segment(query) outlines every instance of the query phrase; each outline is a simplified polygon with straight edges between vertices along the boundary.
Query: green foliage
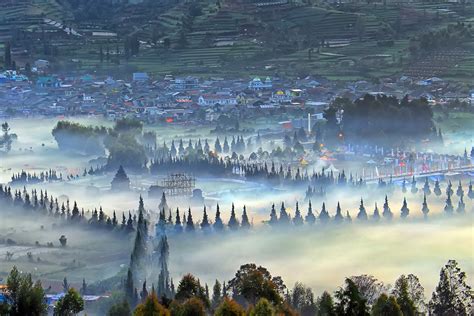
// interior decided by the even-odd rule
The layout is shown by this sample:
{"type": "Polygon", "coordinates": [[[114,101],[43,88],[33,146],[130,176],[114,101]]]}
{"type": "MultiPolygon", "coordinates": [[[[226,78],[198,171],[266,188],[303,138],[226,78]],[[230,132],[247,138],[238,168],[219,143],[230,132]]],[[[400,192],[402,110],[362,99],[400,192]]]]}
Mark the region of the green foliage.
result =
{"type": "Polygon", "coordinates": [[[199,282],[194,276],[190,274],[185,274],[181,280],[178,285],[175,297],[176,300],[183,302],[192,298],[198,298],[203,301],[206,306],[210,305],[209,301],[205,293],[205,289],[201,286],[199,282]]]}
{"type": "Polygon", "coordinates": [[[117,303],[113,305],[112,305],[107,314],[109,316],[130,316],[131,314],[130,306],[126,300],[124,300],[122,301],[117,303]]]}
{"type": "Polygon", "coordinates": [[[243,307],[239,305],[236,301],[233,300],[228,298],[224,298],[222,302],[218,307],[215,312],[214,316],[243,316],[245,315],[245,311],[243,307]]]}
{"type": "Polygon", "coordinates": [[[371,315],[374,316],[400,316],[409,315],[402,313],[402,312],[399,305],[398,304],[396,299],[392,296],[389,297],[385,294],[381,294],[381,295],[376,301],[373,307],[372,308],[371,315]]]}
{"type": "Polygon", "coordinates": [[[318,315],[323,316],[336,316],[334,302],[332,297],[331,294],[326,291],[325,290],[319,299],[318,297],[317,304],[318,315]]]}
{"type": "Polygon", "coordinates": [[[336,310],[337,315],[346,316],[353,315],[364,316],[369,315],[367,303],[366,299],[363,298],[356,284],[350,279],[346,277],[345,283],[345,287],[338,290],[335,295],[337,299],[335,310],[336,310]]]}
{"type": "Polygon", "coordinates": [[[169,316],[170,312],[159,303],[158,299],[154,293],[150,294],[152,295],[147,296],[147,297],[144,302],[138,305],[135,309],[133,315],[136,316],[169,316]]]}
{"type": "Polygon", "coordinates": [[[84,302],[82,298],[77,291],[73,288],[69,288],[65,296],[59,299],[54,309],[54,316],[67,316],[74,315],[80,312],[84,309],[84,302]]]}
{"type": "Polygon", "coordinates": [[[33,283],[31,276],[31,274],[21,274],[16,267],[13,267],[7,279],[7,283],[6,284],[9,290],[6,296],[10,306],[8,315],[13,316],[36,315],[45,315],[47,310],[47,306],[45,302],[45,294],[40,282],[33,283]]]}
{"type": "Polygon", "coordinates": [[[271,316],[275,315],[275,311],[272,305],[267,299],[263,298],[259,299],[256,305],[250,310],[249,315],[252,316],[271,316]]]}
{"type": "Polygon", "coordinates": [[[276,305],[280,304],[281,298],[279,291],[284,289],[284,285],[280,278],[276,277],[272,277],[268,270],[261,266],[257,266],[254,264],[246,264],[241,266],[239,270],[236,272],[235,276],[229,283],[229,287],[234,290],[234,295],[242,295],[249,303],[254,304],[261,298],[265,298],[276,305]]]}

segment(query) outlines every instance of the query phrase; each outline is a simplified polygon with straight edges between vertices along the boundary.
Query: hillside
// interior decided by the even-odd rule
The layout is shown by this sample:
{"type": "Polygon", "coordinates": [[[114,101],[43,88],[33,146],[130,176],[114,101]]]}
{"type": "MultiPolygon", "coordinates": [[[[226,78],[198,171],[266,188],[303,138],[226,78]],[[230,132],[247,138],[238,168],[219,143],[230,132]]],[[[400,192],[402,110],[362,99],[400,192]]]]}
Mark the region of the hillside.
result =
{"type": "Polygon", "coordinates": [[[231,76],[272,75],[304,76],[309,74],[336,79],[371,79],[386,76],[406,74],[416,77],[440,76],[457,81],[472,81],[471,75],[474,68],[474,44],[472,27],[474,12],[472,5],[451,3],[344,3],[340,4],[291,2],[271,0],[266,2],[201,0],[194,2],[165,2],[130,5],[81,1],[24,0],[14,1],[0,9],[0,42],[12,41],[13,57],[19,65],[41,58],[48,59],[57,70],[74,69],[88,71],[92,70],[117,73],[140,70],[155,74],[185,74],[231,76]],[[448,47],[434,46],[429,49],[421,48],[421,36],[462,22],[463,30],[453,30],[459,38],[448,47]]]}

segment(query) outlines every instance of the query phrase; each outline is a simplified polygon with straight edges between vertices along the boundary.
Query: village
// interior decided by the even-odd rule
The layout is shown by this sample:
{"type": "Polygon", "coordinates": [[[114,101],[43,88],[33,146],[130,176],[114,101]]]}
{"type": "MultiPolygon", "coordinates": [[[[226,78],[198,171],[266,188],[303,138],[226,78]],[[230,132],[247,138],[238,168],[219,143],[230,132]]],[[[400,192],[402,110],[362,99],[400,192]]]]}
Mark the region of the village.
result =
{"type": "Polygon", "coordinates": [[[419,80],[405,76],[396,79],[386,78],[377,83],[365,81],[348,82],[332,81],[321,78],[309,77],[293,80],[274,77],[260,77],[233,79],[214,77],[206,79],[191,76],[179,77],[168,75],[161,77],[154,77],[145,73],[132,73],[128,79],[118,79],[90,74],[54,74],[47,71],[48,64],[47,60],[37,60],[33,69],[37,73],[31,78],[15,71],[7,70],[0,74],[0,96],[4,102],[0,112],[0,118],[4,120],[15,117],[56,117],[93,116],[113,120],[126,117],[133,117],[147,123],[180,123],[207,124],[218,119],[221,114],[243,117],[267,117],[272,116],[281,118],[281,127],[292,128],[299,128],[302,123],[291,119],[306,118],[302,116],[292,118],[290,114],[303,110],[312,114],[315,120],[322,119],[322,111],[337,98],[347,98],[353,101],[366,94],[395,96],[400,99],[407,95],[411,98],[426,98],[433,107],[452,104],[469,108],[474,105],[474,90],[467,92],[457,85],[436,77],[419,80]]]}

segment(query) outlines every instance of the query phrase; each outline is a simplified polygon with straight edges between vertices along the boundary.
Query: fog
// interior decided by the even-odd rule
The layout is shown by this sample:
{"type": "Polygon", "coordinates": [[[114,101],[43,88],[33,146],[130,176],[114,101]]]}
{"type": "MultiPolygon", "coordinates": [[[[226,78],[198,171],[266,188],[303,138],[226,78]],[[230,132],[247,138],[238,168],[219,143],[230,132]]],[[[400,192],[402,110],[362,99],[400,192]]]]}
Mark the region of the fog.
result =
{"type": "MultiPolygon", "coordinates": [[[[431,194],[427,199],[430,210],[429,220],[423,220],[421,211],[423,178],[418,179],[418,193],[403,193],[398,185],[393,192],[385,192],[372,187],[360,190],[348,189],[327,192],[327,196],[312,199],[313,212],[317,215],[324,201],[330,215],[334,216],[337,204],[340,200],[343,214],[349,211],[353,224],[305,226],[301,228],[282,229],[272,228],[262,222],[268,220],[272,203],[279,214],[281,202],[285,202],[288,211],[293,218],[297,201],[304,218],[307,211],[307,203],[304,199],[305,187],[290,190],[241,179],[198,177],[195,186],[204,190],[209,218],[214,220],[216,204],[220,204],[223,219],[226,223],[230,215],[231,203],[234,203],[239,221],[245,204],[253,229],[248,232],[228,233],[222,235],[197,233],[193,235],[170,236],[170,271],[175,280],[189,271],[211,285],[215,279],[229,280],[241,264],[253,262],[268,268],[273,275],[280,275],[290,288],[298,280],[313,288],[317,295],[324,290],[334,290],[343,283],[344,277],[366,273],[373,275],[386,283],[393,283],[400,274],[414,273],[419,277],[428,294],[434,289],[441,268],[448,259],[456,259],[467,273],[472,284],[474,255],[473,202],[465,196],[466,214],[449,217],[443,214],[446,183],[441,183],[442,196],[431,194]],[[392,223],[364,224],[357,223],[356,219],[361,197],[370,218],[376,202],[381,213],[386,193],[395,219],[392,223]],[[398,217],[405,196],[410,210],[409,218],[403,221],[398,217]]],[[[8,247],[0,245],[1,272],[5,273],[13,264],[19,264],[24,271],[32,272],[35,277],[60,280],[66,274],[77,283],[85,276],[92,281],[112,276],[120,270],[121,265],[128,264],[130,241],[120,240],[105,232],[85,232],[78,228],[51,227],[50,218],[32,221],[13,217],[0,221],[0,237],[14,239],[18,244],[13,262],[3,260],[8,247]],[[52,241],[58,246],[58,237],[63,234],[68,236],[68,249],[52,248],[37,248],[33,255],[65,263],[77,259],[86,265],[66,269],[52,265],[34,265],[23,258],[37,240],[42,244],[52,241]],[[103,260],[95,261],[95,257],[103,252],[103,260]]],[[[0,183],[7,183],[13,173],[21,171],[40,172],[51,168],[66,174],[81,174],[95,157],[61,152],[50,133],[57,120],[10,120],[11,131],[19,136],[9,154],[0,157],[0,183]]],[[[148,198],[146,190],[123,193],[110,193],[110,183],[114,174],[81,177],[77,180],[27,186],[27,190],[42,189],[63,201],[77,201],[80,209],[102,208],[110,216],[115,209],[120,217],[122,212],[137,209],[139,196],[143,195],[146,207],[152,219],[156,218],[159,199],[148,198]]],[[[132,185],[144,187],[159,183],[163,176],[140,176],[129,173],[132,185]]],[[[195,133],[184,130],[160,133],[157,128],[159,142],[168,137],[175,138],[182,136],[197,137],[195,133]]],[[[169,197],[168,204],[173,211],[178,207],[184,212],[190,203],[169,197]]],[[[202,207],[192,207],[195,225],[202,220],[202,207]]],[[[90,119],[79,119],[80,123],[109,125],[113,123],[90,119]]],[[[468,178],[462,178],[463,188],[467,192],[468,178]]],[[[457,207],[458,197],[452,196],[453,206],[457,207]]],[[[453,179],[453,188],[456,192],[457,179],[453,179]]],[[[320,168],[321,164],[317,163],[310,168],[320,168]]],[[[455,147],[461,153],[461,146],[455,147]]]]}

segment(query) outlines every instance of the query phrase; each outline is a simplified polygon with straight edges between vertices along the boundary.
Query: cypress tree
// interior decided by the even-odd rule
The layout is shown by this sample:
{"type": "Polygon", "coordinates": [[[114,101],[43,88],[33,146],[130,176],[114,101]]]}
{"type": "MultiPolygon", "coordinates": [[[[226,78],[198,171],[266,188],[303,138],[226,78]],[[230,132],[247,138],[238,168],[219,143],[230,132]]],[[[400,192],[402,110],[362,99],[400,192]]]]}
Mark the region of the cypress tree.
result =
{"type": "Polygon", "coordinates": [[[290,218],[287,212],[283,201],[281,205],[280,214],[279,223],[284,225],[288,225],[290,222],[290,218]]]}
{"type": "Polygon", "coordinates": [[[176,211],[175,223],[174,228],[175,232],[180,233],[184,230],[183,229],[179,212],[179,208],[177,208],[176,211]]]}
{"type": "Polygon", "coordinates": [[[213,225],[214,229],[217,231],[222,231],[224,229],[224,225],[222,220],[220,216],[220,208],[218,203],[216,209],[215,221],[213,225]]]}
{"type": "Polygon", "coordinates": [[[204,206],[203,214],[203,218],[202,221],[200,225],[202,230],[206,231],[209,230],[210,226],[209,219],[208,221],[208,216],[206,210],[206,206],[204,206]]]}
{"type": "Polygon", "coordinates": [[[457,187],[456,195],[459,197],[463,196],[464,194],[463,188],[462,187],[461,180],[459,180],[458,189],[457,187]]]}
{"type": "Polygon", "coordinates": [[[305,220],[308,224],[313,225],[315,223],[316,219],[316,218],[312,211],[312,205],[311,200],[309,200],[308,209],[307,216],[306,214],[305,220]]]}
{"type": "Polygon", "coordinates": [[[454,210],[451,199],[451,194],[449,190],[447,190],[447,195],[446,204],[444,208],[444,211],[449,214],[452,214],[454,210]]]}
{"type": "Polygon", "coordinates": [[[360,220],[366,221],[368,218],[368,216],[363,203],[363,199],[361,198],[360,204],[359,211],[357,215],[357,219],[360,220]]]}
{"type": "Polygon", "coordinates": [[[293,223],[297,226],[299,226],[303,225],[304,221],[299,209],[299,204],[300,203],[296,202],[296,206],[295,215],[293,219],[293,223]]]}
{"type": "Polygon", "coordinates": [[[186,230],[187,232],[191,232],[195,230],[195,228],[191,212],[191,211],[190,207],[188,210],[188,217],[186,223],[186,230]]]}
{"type": "Polygon", "coordinates": [[[424,185],[423,190],[425,195],[430,195],[431,193],[430,184],[429,186],[428,176],[427,178],[426,176],[424,185]]]}
{"type": "Polygon", "coordinates": [[[435,182],[434,192],[436,196],[440,196],[441,194],[441,190],[438,178],[435,182]]]}
{"type": "Polygon", "coordinates": [[[324,224],[328,222],[330,219],[329,213],[327,212],[326,207],[324,202],[323,201],[322,208],[322,209],[320,213],[318,218],[320,222],[324,224]]]}
{"type": "Polygon", "coordinates": [[[234,203],[232,203],[231,214],[228,224],[228,227],[232,230],[237,230],[239,226],[238,220],[236,218],[234,203]]]}
{"type": "Polygon", "coordinates": [[[416,187],[416,183],[415,176],[413,176],[411,186],[411,193],[415,194],[416,193],[418,192],[418,188],[416,187]]]}
{"type": "Polygon", "coordinates": [[[472,181],[470,181],[468,193],[468,197],[471,199],[474,199],[474,192],[473,188],[472,181]]]}
{"type": "Polygon", "coordinates": [[[379,210],[377,204],[378,203],[375,203],[375,207],[372,217],[373,220],[377,222],[380,220],[380,215],[379,210]]]}
{"type": "Polygon", "coordinates": [[[246,206],[244,204],[242,218],[241,227],[246,229],[250,228],[251,224],[250,224],[246,210],[246,206]]]}
{"type": "Polygon", "coordinates": [[[385,201],[383,207],[383,211],[382,215],[385,219],[390,220],[393,218],[393,213],[392,213],[388,203],[388,198],[389,197],[385,196],[385,201]]]}
{"type": "Polygon", "coordinates": [[[465,211],[465,204],[463,200],[463,195],[460,196],[460,197],[456,211],[458,213],[464,213],[465,211]]]}
{"type": "Polygon", "coordinates": [[[276,213],[275,206],[273,203],[272,205],[270,217],[269,224],[272,225],[276,225],[278,222],[278,218],[276,213]]]}
{"type": "Polygon", "coordinates": [[[452,184],[450,180],[449,179],[448,185],[446,189],[446,193],[447,195],[449,194],[450,196],[453,195],[452,184]]]}
{"type": "Polygon", "coordinates": [[[422,212],[424,216],[425,219],[427,219],[429,211],[430,211],[427,204],[426,194],[425,193],[422,205],[422,212]]]}
{"type": "Polygon", "coordinates": [[[340,208],[340,203],[338,202],[337,204],[336,213],[334,217],[334,221],[337,223],[339,223],[343,222],[344,218],[342,214],[341,207],[340,208]]]}
{"type": "Polygon", "coordinates": [[[399,216],[403,219],[407,217],[408,217],[409,213],[409,208],[408,210],[406,198],[404,198],[403,203],[401,210],[401,215],[399,216]]]}

